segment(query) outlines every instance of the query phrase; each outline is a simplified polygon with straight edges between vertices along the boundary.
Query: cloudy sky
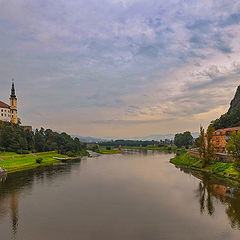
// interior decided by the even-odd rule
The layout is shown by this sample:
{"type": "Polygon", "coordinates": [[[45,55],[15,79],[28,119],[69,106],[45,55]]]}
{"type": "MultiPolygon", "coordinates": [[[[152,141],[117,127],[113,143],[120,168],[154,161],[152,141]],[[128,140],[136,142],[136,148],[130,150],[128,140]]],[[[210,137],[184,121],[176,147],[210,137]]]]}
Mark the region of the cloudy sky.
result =
{"type": "Polygon", "coordinates": [[[36,127],[43,126],[78,135],[102,137],[110,136],[119,137],[129,137],[180,132],[186,130],[197,131],[200,124],[206,125],[226,111],[237,87],[240,83],[240,0],[76,0],[0,0],[0,99],[8,103],[9,91],[12,76],[15,79],[19,104],[19,114],[24,124],[36,127]]]}

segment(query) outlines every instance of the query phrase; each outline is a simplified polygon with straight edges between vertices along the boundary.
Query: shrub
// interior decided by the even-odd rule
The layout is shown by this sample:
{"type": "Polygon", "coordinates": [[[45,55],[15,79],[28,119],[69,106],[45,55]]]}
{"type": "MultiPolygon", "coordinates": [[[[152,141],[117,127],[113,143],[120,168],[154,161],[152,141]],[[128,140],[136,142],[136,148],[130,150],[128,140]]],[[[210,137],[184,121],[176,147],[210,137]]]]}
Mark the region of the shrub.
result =
{"type": "Polygon", "coordinates": [[[17,150],[16,153],[19,154],[29,154],[29,151],[27,150],[17,150]]]}
{"type": "Polygon", "coordinates": [[[106,150],[111,150],[111,148],[112,147],[108,146],[107,145],[106,150]]]}
{"type": "Polygon", "coordinates": [[[71,151],[69,151],[65,154],[67,154],[67,156],[71,157],[75,157],[76,155],[71,151]]]}
{"type": "Polygon", "coordinates": [[[29,154],[29,151],[27,150],[22,150],[22,154],[29,154]]]}
{"type": "Polygon", "coordinates": [[[40,156],[39,158],[36,159],[36,163],[41,164],[43,160],[40,156]]]}
{"type": "Polygon", "coordinates": [[[5,150],[5,148],[0,146],[0,152],[4,152],[5,150]]]}

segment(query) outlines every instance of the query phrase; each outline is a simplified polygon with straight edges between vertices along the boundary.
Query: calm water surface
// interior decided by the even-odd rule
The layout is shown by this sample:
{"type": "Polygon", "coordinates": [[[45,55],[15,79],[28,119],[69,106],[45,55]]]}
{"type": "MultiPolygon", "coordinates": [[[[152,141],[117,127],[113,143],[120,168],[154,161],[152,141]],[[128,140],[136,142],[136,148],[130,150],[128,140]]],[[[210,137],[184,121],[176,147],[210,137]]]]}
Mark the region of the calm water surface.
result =
{"type": "Polygon", "coordinates": [[[95,158],[89,158],[76,163],[66,165],[56,166],[10,175],[0,183],[0,239],[6,240],[10,239],[29,240],[76,240],[136,240],[193,240],[220,239],[235,240],[240,239],[240,193],[237,188],[212,178],[198,174],[192,174],[184,172],[169,163],[169,159],[174,155],[150,151],[146,152],[131,152],[115,155],[106,155],[95,158]],[[226,191],[230,186],[230,193],[226,191]]]}

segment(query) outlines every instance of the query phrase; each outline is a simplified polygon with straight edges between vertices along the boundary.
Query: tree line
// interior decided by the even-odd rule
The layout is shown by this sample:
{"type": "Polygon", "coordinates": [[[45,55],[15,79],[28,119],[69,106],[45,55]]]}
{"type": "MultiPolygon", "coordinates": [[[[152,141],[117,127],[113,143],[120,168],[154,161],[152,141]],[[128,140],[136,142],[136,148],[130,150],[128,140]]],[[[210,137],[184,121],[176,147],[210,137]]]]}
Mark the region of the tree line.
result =
{"type": "Polygon", "coordinates": [[[76,154],[86,149],[86,143],[80,142],[79,138],[73,138],[69,135],[65,133],[57,133],[50,129],[46,129],[42,128],[38,130],[38,129],[34,132],[27,130],[17,124],[14,124],[6,122],[0,121],[0,151],[4,151],[20,153],[37,152],[53,151],[57,150],[60,154],[76,154]]]}
{"type": "Polygon", "coordinates": [[[141,147],[139,146],[145,147],[151,145],[156,145],[160,144],[160,142],[152,140],[152,141],[133,140],[111,140],[113,141],[108,141],[99,143],[100,146],[106,146],[119,147],[120,145],[122,146],[137,147],[141,147]]]}

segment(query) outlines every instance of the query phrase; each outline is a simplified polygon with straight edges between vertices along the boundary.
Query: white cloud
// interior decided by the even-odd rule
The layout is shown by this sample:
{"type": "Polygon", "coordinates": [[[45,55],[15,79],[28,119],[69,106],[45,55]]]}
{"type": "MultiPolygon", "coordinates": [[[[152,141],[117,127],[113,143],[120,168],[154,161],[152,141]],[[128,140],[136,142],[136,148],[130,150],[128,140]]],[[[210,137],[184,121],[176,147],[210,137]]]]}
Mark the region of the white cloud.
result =
{"type": "MultiPolygon", "coordinates": [[[[74,119],[83,119],[82,112],[90,120],[99,118],[99,112],[105,112],[101,117],[101,121],[115,120],[118,125],[122,122],[126,126],[129,121],[144,120],[146,129],[150,129],[151,121],[159,121],[159,126],[167,126],[167,120],[173,116],[177,119],[182,119],[187,115],[193,122],[189,125],[194,126],[197,116],[211,116],[227,106],[237,84],[239,75],[239,46],[240,31],[237,17],[240,12],[240,2],[234,0],[230,3],[226,0],[217,1],[209,0],[197,1],[189,0],[185,1],[179,0],[162,1],[152,0],[109,0],[77,1],[73,0],[65,1],[27,1],[0,0],[0,56],[1,86],[5,86],[0,91],[2,97],[9,88],[5,81],[14,75],[18,85],[18,90],[24,98],[27,107],[21,108],[23,120],[30,121],[34,124],[40,124],[33,112],[34,106],[40,106],[45,113],[49,122],[51,118],[59,117],[59,106],[71,106],[66,110],[72,113],[75,109],[74,119]],[[166,125],[161,122],[166,119],[166,125]]],[[[187,124],[179,122],[179,128],[184,128],[187,124]]],[[[86,131],[87,136],[88,127],[84,127],[81,131],[86,131]]],[[[64,120],[59,127],[65,128],[64,120]]],[[[169,123],[169,132],[174,123],[169,123]]],[[[135,134],[134,130],[130,129],[131,134],[135,134]]]]}

